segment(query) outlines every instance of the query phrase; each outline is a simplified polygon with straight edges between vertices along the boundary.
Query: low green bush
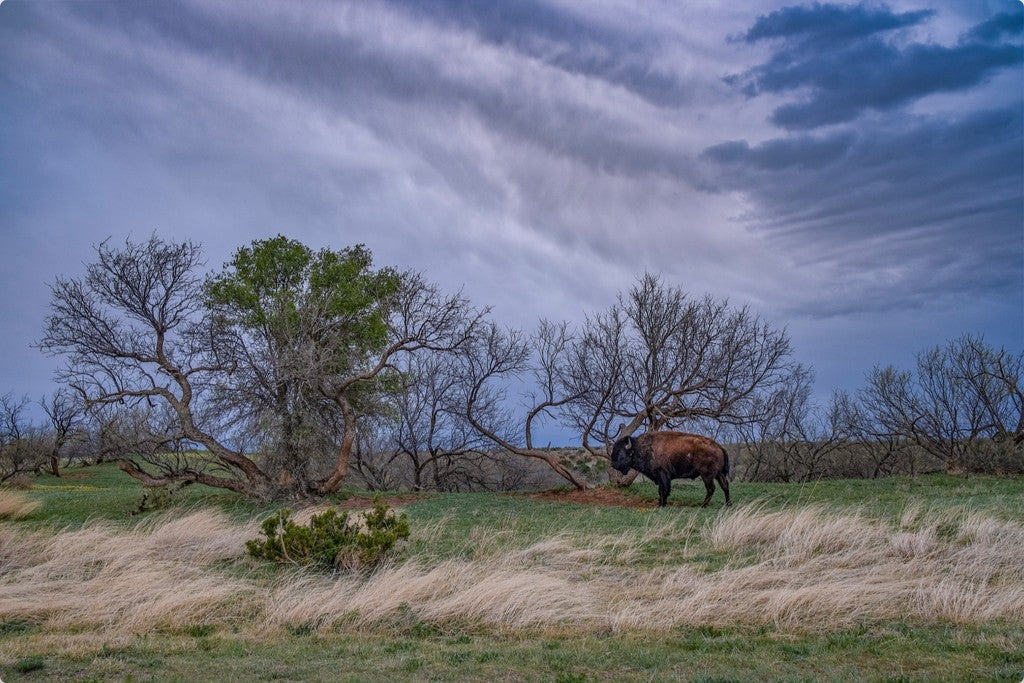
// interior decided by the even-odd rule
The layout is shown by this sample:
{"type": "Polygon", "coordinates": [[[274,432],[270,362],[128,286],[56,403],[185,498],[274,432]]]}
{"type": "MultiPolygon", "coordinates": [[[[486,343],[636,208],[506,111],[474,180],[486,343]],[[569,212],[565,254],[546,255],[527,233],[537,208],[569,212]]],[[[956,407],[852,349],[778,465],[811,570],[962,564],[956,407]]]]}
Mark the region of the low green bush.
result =
{"type": "Polygon", "coordinates": [[[15,671],[24,674],[44,669],[45,663],[42,657],[37,655],[33,656],[26,657],[17,661],[14,666],[15,671]]]}
{"type": "Polygon", "coordinates": [[[280,563],[317,567],[331,571],[366,569],[376,566],[390,553],[399,541],[409,537],[409,526],[405,513],[397,514],[378,499],[370,510],[350,518],[348,513],[329,509],[318,515],[313,515],[307,527],[297,524],[291,519],[292,510],[283,509],[262,522],[262,538],[247,541],[246,545],[251,556],[280,563]]]}
{"type": "Polygon", "coordinates": [[[149,511],[168,509],[172,504],[172,491],[169,486],[143,486],[143,495],[137,508],[132,511],[131,515],[142,514],[149,511]]]}

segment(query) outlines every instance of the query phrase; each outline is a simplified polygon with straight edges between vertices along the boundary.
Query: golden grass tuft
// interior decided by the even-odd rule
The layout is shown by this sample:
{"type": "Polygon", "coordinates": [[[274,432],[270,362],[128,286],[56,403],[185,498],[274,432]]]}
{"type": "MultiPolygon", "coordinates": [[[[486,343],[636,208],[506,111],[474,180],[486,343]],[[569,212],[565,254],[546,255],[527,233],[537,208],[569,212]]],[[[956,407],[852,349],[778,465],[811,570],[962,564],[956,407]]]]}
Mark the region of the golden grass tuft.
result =
{"type": "Polygon", "coordinates": [[[223,515],[206,509],[178,518],[165,518],[153,524],[126,531],[104,523],[94,523],[80,530],[59,532],[47,538],[40,532],[24,542],[34,551],[31,560],[4,575],[0,584],[0,617],[39,620],[56,627],[92,627],[115,633],[137,632],[157,628],[179,626],[223,617],[225,604],[251,591],[250,582],[210,569],[212,561],[239,557],[243,542],[239,526],[229,522],[223,515]]]}
{"type": "Polygon", "coordinates": [[[273,623],[305,624],[320,629],[341,621],[359,625],[387,624],[411,614],[417,619],[433,623],[456,623],[515,629],[566,624],[587,608],[588,592],[574,589],[565,578],[539,571],[520,570],[487,563],[449,561],[433,567],[405,564],[386,568],[365,579],[348,577],[335,580],[312,576],[292,577],[279,583],[268,601],[268,615],[273,623]]]}
{"type": "Polygon", "coordinates": [[[25,495],[16,491],[8,489],[0,488],[0,520],[4,520],[8,519],[12,520],[19,519],[26,517],[39,507],[39,503],[28,499],[25,495]]]}

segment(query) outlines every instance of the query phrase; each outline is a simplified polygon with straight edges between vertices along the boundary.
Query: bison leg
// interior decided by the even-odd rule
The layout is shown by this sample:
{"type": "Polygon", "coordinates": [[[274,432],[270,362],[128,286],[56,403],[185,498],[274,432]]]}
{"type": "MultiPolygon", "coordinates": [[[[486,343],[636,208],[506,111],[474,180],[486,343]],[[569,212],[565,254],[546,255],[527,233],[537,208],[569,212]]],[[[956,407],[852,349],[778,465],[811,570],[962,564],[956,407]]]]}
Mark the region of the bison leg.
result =
{"type": "Polygon", "coordinates": [[[707,493],[701,507],[708,507],[709,505],[715,489],[714,478],[710,477],[701,477],[705,484],[707,493]]]}
{"type": "Polygon", "coordinates": [[[667,505],[667,500],[670,494],[671,486],[671,479],[666,476],[661,476],[658,481],[659,499],[658,506],[663,507],[667,505]]]}
{"type": "Polygon", "coordinates": [[[727,506],[731,506],[731,502],[729,486],[729,480],[727,475],[723,473],[719,473],[716,477],[716,479],[724,492],[725,497],[727,506]]]}

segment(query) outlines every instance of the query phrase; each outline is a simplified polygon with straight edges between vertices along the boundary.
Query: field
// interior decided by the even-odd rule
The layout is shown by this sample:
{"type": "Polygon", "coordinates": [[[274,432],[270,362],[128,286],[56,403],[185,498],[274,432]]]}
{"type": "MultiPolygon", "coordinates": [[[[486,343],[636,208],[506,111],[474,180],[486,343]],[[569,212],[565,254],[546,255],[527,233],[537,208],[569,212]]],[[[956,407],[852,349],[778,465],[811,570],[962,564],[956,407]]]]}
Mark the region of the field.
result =
{"type": "MultiPolygon", "coordinates": [[[[698,509],[703,487],[678,482],[666,509],[656,510],[654,486],[543,494],[395,494],[384,498],[407,513],[413,534],[396,561],[371,575],[330,577],[267,566],[246,556],[243,541],[255,537],[263,508],[196,486],[174,495],[165,509],[134,514],[143,495],[140,487],[110,464],[39,477],[31,490],[0,493],[0,679],[15,680],[696,680],[1022,680],[1024,665],[1024,481],[947,475],[794,485],[734,483],[734,507],[725,509],[719,492],[708,510],[698,509]]],[[[349,490],[334,502],[353,510],[369,505],[367,493],[349,490]]]]}

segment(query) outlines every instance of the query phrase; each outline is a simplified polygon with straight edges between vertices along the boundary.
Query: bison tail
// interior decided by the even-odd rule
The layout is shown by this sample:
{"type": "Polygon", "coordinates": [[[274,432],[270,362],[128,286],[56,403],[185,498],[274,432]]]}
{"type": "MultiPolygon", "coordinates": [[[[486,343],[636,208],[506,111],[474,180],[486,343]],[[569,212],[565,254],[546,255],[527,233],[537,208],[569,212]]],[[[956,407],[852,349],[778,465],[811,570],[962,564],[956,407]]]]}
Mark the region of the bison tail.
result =
{"type": "Polygon", "coordinates": [[[729,456],[727,451],[726,451],[723,446],[722,451],[724,458],[722,471],[727,477],[730,473],[729,456]]]}

